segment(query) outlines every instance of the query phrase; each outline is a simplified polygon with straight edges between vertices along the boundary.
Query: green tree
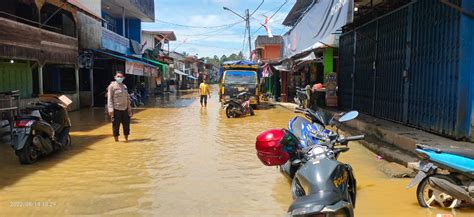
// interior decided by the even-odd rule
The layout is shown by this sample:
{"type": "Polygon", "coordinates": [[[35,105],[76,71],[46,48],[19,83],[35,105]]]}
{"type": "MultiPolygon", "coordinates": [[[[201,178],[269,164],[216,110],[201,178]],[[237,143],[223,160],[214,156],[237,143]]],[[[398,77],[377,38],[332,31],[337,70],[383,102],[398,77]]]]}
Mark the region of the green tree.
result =
{"type": "Polygon", "coordinates": [[[234,53],[230,55],[228,59],[232,61],[237,60],[239,60],[238,56],[236,56],[238,55],[234,53]]]}
{"type": "Polygon", "coordinates": [[[227,56],[226,55],[222,55],[220,59],[221,64],[222,63],[228,60],[227,56]]]}

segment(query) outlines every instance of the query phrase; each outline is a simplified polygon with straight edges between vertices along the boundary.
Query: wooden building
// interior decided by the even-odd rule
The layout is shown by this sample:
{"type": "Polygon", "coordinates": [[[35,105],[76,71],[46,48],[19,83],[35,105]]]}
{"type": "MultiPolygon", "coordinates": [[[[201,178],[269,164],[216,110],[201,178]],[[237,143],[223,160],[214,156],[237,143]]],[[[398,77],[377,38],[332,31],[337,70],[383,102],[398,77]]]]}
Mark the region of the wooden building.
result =
{"type": "Polygon", "coordinates": [[[73,101],[72,108],[77,109],[79,105],[78,48],[78,33],[76,24],[78,7],[68,1],[54,0],[1,0],[0,6],[0,91],[20,89],[22,100],[22,106],[26,106],[26,103],[36,100],[37,95],[51,93],[68,95],[73,101]]]}

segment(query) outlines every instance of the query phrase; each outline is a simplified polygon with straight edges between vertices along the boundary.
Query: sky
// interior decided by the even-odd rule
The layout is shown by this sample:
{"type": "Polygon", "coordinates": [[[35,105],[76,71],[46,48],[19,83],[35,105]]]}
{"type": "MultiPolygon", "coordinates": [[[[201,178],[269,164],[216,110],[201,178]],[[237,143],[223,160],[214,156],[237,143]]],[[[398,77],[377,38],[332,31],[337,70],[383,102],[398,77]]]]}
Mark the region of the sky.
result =
{"type": "MultiPolygon", "coordinates": [[[[257,8],[262,0],[155,0],[155,23],[142,23],[142,29],[147,30],[151,30],[174,31],[178,40],[170,42],[170,51],[185,52],[189,54],[196,55],[200,58],[227,55],[243,51],[244,55],[248,56],[249,52],[247,39],[244,44],[244,37],[245,23],[243,19],[232,13],[222,9],[226,6],[244,17],[247,8],[252,12],[257,8]]],[[[251,22],[252,48],[254,48],[254,41],[257,36],[267,34],[263,27],[259,29],[264,21],[264,15],[271,17],[283,4],[283,6],[272,18],[269,25],[273,35],[282,35],[290,29],[281,24],[297,0],[264,0],[264,2],[258,10],[252,15],[251,22]]]]}

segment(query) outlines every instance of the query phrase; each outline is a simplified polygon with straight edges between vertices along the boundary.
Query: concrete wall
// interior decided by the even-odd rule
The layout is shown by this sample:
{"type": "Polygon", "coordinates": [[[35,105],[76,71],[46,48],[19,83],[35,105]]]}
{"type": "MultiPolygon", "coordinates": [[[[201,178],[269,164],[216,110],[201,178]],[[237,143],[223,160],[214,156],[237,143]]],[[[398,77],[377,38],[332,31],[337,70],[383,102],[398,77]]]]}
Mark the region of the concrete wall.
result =
{"type": "Polygon", "coordinates": [[[263,59],[265,60],[269,60],[276,59],[280,58],[280,54],[281,46],[279,45],[267,45],[264,47],[263,54],[263,59]]]}
{"type": "Polygon", "coordinates": [[[127,19],[127,25],[128,29],[127,30],[128,32],[127,37],[138,42],[141,43],[141,21],[138,19],[127,19]]]}
{"type": "MultiPolygon", "coordinates": [[[[78,11],[78,19],[77,24],[78,22],[79,42],[79,49],[99,49],[101,44],[102,31],[101,28],[101,22],[86,15],[78,11]]],[[[95,13],[96,15],[101,16],[101,2],[97,0],[78,0],[81,4],[87,7],[90,11],[95,13]]]]}

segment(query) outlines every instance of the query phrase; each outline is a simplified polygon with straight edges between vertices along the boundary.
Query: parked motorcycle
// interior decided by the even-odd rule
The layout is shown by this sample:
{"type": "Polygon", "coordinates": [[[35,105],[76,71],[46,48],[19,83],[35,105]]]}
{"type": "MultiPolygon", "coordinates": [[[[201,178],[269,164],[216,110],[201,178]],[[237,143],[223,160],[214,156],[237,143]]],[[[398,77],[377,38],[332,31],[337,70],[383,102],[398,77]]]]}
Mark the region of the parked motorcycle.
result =
{"type": "Polygon", "coordinates": [[[418,202],[421,207],[428,207],[439,206],[445,208],[456,208],[463,204],[474,204],[474,152],[465,150],[449,148],[438,148],[418,143],[416,151],[422,160],[418,164],[417,168],[419,171],[415,178],[409,184],[406,188],[410,188],[418,184],[416,194],[418,202]]]}
{"type": "Polygon", "coordinates": [[[239,93],[235,98],[228,99],[230,100],[225,101],[223,105],[226,112],[227,119],[228,118],[234,118],[239,116],[243,116],[249,114],[253,116],[254,114],[253,108],[250,105],[250,97],[248,93],[246,92],[241,92],[243,93],[239,93]]]}
{"type": "Polygon", "coordinates": [[[48,155],[55,151],[62,149],[71,145],[71,138],[69,134],[71,126],[68,114],[67,107],[59,102],[43,101],[39,101],[32,107],[26,109],[27,113],[19,116],[15,117],[14,127],[12,131],[12,147],[19,158],[20,163],[25,164],[31,164],[36,162],[40,157],[48,155]]]}
{"type": "MultiPolygon", "coordinates": [[[[257,155],[263,164],[267,166],[281,166],[289,162],[293,172],[282,170],[292,180],[291,187],[292,196],[294,200],[288,210],[288,216],[353,216],[353,208],[355,207],[356,195],[356,183],[351,166],[337,161],[339,154],[349,150],[348,142],[365,139],[363,135],[358,136],[346,137],[339,135],[337,129],[336,133],[319,136],[320,143],[303,146],[301,144],[302,138],[299,138],[291,132],[285,129],[271,129],[260,134],[257,138],[256,147],[257,151],[257,155]]],[[[342,115],[337,122],[341,123],[349,121],[358,116],[358,112],[352,111],[342,115]]],[[[338,128],[334,117],[330,123],[338,128]]],[[[304,111],[305,115],[309,115],[308,111],[304,111]]]]}
{"type": "Polygon", "coordinates": [[[137,88],[135,88],[129,92],[129,94],[131,102],[131,106],[134,107],[144,106],[144,103],[142,101],[142,97],[140,91],[139,92],[137,88]]]}
{"type": "Polygon", "coordinates": [[[294,98],[295,103],[301,108],[308,108],[310,103],[309,104],[310,96],[309,91],[309,87],[301,88],[297,87],[296,90],[296,94],[294,98]]]}
{"type": "MultiPolygon", "coordinates": [[[[288,130],[299,139],[298,148],[302,149],[328,141],[331,136],[335,136],[337,134],[326,128],[326,125],[330,124],[334,124],[334,119],[328,120],[323,112],[315,111],[311,109],[301,109],[303,108],[295,108],[295,113],[302,113],[305,117],[300,116],[296,116],[289,121],[288,126],[288,130]]],[[[289,160],[285,164],[280,167],[280,172],[291,180],[294,176],[298,168],[297,166],[291,164],[289,160]]]]}

